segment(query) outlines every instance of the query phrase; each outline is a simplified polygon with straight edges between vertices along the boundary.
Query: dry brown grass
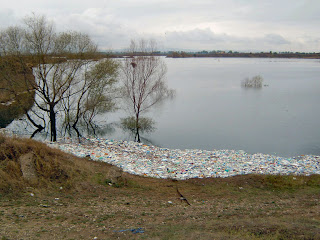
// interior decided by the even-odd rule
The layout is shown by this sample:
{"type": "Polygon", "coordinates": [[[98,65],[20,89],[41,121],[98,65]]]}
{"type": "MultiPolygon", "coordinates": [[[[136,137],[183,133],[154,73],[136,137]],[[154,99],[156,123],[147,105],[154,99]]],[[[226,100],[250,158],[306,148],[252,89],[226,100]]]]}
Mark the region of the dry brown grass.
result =
{"type": "Polygon", "coordinates": [[[136,176],[125,173],[121,177],[124,181],[109,185],[110,181],[110,165],[78,158],[47,147],[46,145],[30,140],[0,137],[1,174],[6,174],[7,178],[1,178],[2,190],[7,182],[12,186],[0,195],[0,238],[7,239],[92,239],[96,237],[100,239],[290,239],[320,239],[320,176],[275,176],[253,175],[237,176],[223,179],[219,178],[209,179],[192,179],[184,181],[174,181],[166,179],[156,179],[136,176]],[[32,150],[37,157],[37,171],[41,180],[34,186],[22,179],[17,157],[32,150]],[[179,199],[176,188],[190,201],[190,206],[179,199]],[[130,231],[119,232],[119,230],[137,229],[142,228],[145,232],[135,234],[130,231]]]}
{"type": "Polygon", "coordinates": [[[59,186],[69,189],[77,182],[87,178],[94,170],[91,164],[87,160],[76,158],[70,155],[64,153],[57,149],[53,149],[42,143],[30,139],[0,136],[0,193],[11,193],[16,194],[27,187],[42,188],[55,188],[59,186]],[[38,182],[30,182],[22,177],[21,167],[18,159],[23,155],[31,152],[34,154],[34,162],[35,168],[38,178],[38,182]]]}

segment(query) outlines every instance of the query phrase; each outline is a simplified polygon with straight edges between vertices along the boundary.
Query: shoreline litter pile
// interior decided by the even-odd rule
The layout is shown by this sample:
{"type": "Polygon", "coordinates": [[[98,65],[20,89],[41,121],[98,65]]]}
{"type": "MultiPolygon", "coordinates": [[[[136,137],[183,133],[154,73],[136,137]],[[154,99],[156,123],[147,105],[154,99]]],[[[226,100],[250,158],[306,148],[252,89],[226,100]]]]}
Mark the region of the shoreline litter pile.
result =
{"type": "Polygon", "coordinates": [[[236,175],[253,174],[277,174],[286,175],[290,174],[299,175],[303,175],[320,174],[320,156],[316,156],[308,155],[290,158],[279,157],[260,153],[256,154],[249,154],[243,151],[227,150],[215,150],[211,151],[192,149],[183,150],[162,148],[135,142],[119,141],[95,138],[96,139],[85,139],[85,143],[80,144],[70,141],[59,141],[55,143],[46,143],[50,146],[75,155],[81,157],[89,156],[93,160],[106,162],[119,167],[124,171],[132,174],[160,178],[185,179],[194,178],[217,177],[228,177],[236,175]]]}

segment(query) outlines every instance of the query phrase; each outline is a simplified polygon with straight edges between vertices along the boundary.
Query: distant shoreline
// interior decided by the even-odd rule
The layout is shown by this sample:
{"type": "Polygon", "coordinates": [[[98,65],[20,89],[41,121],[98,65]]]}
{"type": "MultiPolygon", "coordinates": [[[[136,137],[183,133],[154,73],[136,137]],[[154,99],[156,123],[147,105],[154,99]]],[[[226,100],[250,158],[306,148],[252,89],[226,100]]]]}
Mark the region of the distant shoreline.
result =
{"type": "MultiPolygon", "coordinates": [[[[155,56],[164,56],[168,58],[224,58],[279,58],[300,59],[320,59],[320,53],[284,53],[270,52],[252,53],[226,52],[220,51],[222,52],[190,52],[176,51],[171,52],[165,52],[167,53],[158,52],[149,54],[155,56]]],[[[125,53],[112,53],[109,57],[121,58],[137,56],[140,56],[139,53],[132,55],[125,53]]]]}
{"type": "Polygon", "coordinates": [[[191,58],[189,57],[196,58],[206,57],[215,58],[217,57],[222,58],[283,58],[304,59],[320,59],[320,53],[210,53],[206,54],[196,53],[171,53],[173,54],[168,54],[167,57],[176,58],[191,58]]]}
{"type": "Polygon", "coordinates": [[[215,56],[197,56],[183,57],[179,57],[165,56],[168,58],[262,58],[279,59],[320,59],[320,56],[314,57],[295,57],[277,56],[273,57],[259,56],[228,56],[219,55],[215,56]]]}

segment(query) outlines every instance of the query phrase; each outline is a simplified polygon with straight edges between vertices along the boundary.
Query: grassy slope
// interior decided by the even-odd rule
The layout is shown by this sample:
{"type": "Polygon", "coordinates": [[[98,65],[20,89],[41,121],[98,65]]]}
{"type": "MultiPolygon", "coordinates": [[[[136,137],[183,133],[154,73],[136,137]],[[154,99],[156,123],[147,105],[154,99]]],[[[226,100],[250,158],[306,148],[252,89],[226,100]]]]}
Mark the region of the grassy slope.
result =
{"type": "Polygon", "coordinates": [[[49,148],[43,144],[31,140],[0,137],[0,239],[94,239],[157,239],[320,239],[320,175],[307,177],[247,175],[221,179],[192,179],[185,181],[162,180],[135,176],[124,173],[118,184],[109,185],[110,179],[110,165],[77,158],[49,148]],[[33,151],[36,157],[36,168],[39,178],[38,183],[30,183],[23,179],[18,159],[22,154],[33,151]],[[146,232],[134,234],[130,231],[114,232],[133,228],[142,228],[146,232]],[[190,206],[179,199],[176,188],[190,201],[190,206]]]}

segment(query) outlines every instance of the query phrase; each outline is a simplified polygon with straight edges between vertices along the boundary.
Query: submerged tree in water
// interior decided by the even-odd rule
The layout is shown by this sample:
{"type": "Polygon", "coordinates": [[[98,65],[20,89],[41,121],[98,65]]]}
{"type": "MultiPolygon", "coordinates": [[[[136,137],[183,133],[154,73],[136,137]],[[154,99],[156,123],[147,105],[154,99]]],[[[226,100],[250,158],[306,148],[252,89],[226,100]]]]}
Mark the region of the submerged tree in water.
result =
{"type": "Polygon", "coordinates": [[[137,125],[135,116],[131,116],[133,117],[129,117],[121,119],[121,123],[122,129],[127,130],[132,133],[134,134],[135,140],[136,141],[138,141],[140,138],[140,134],[142,134],[145,132],[151,132],[155,130],[155,126],[154,128],[155,123],[151,118],[145,117],[140,117],[139,120],[138,125],[137,125]]]}
{"type": "Polygon", "coordinates": [[[68,32],[56,33],[53,23],[49,22],[44,16],[33,16],[25,18],[25,24],[24,28],[16,27],[3,30],[0,35],[0,51],[7,57],[15,57],[20,64],[26,67],[30,63],[34,66],[33,71],[35,78],[32,86],[35,95],[33,113],[26,115],[29,121],[37,130],[42,129],[49,125],[49,130],[52,142],[57,140],[57,121],[61,119],[71,125],[75,128],[80,118],[86,119],[90,122],[97,113],[106,110],[110,110],[113,104],[109,96],[107,96],[107,88],[113,84],[116,79],[118,65],[112,60],[108,60],[98,63],[96,67],[92,66],[92,59],[97,52],[97,47],[88,35],[77,32],[68,32]]]}
{"type": "Polygon", "coordinates": [[[262,76],[258,75],[256,76],[255,76],[251,78],[246,78],[242,83],[242,87],[249,88],[261,88],[262,86],[263,80],[262,76]]]}
{"type": "Polygon", "coordinates": [[[118,67],[118,63],[111,59],[105,59],[96,63],[91,63],[90,66],[86,66],[84,70],[83,76],[78,83],[74,85],[72,89],[67,92],[66,96],[63,100],[63,104],[65,113],[65,119],[64,124],[67,129],[73,128],[77,132],[78,138],[80,135],[77,126],[80,121],[84,121],[87,126],[91,126],[93,130],[95,127],[93,123],[94,118],[99,114],[112,111],[116,109],[114,100],[116,91],[115,84],[117,81],[118,67]]]}
{"type": "Polygon", "coordinates": [[[166,84],[165,79],[167,68],[161,57],[154,55],[156,51],[156,45],[154,41],[141,40],[137,42],[132,40],[129,51],[132,57],[124,59],[121,69],[121,75],[122,87],[121,96],[125,101],[126,105],[134,117],[122,122],[124,125],[130,123],[131,129],[134,129],[136,141],[140,142],[140,133],[142,125],[140,122],[141,118],[141,115],[165,100],[174,96],[174,90],[169,89],[166,84]]]}

